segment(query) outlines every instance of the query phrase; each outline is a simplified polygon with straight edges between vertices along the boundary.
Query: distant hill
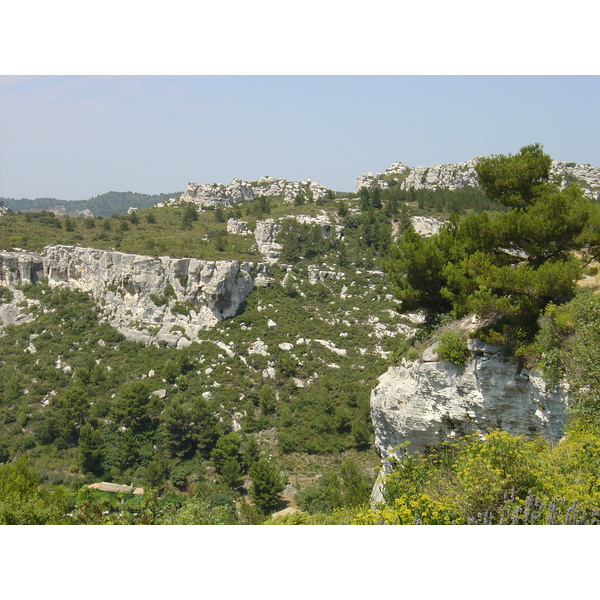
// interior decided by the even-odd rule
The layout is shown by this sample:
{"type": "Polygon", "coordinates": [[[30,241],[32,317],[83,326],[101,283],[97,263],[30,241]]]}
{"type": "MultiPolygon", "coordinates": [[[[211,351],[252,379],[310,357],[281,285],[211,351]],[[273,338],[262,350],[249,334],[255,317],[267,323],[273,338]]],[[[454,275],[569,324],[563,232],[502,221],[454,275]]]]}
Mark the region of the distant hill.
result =
{"type": "Polygon", "coordinates": [[[109,217],[113,214],[122,214],[127,213],[129,207],[142,208],[148,208],[156,204],[181,195],[181,192],[151,195],[131,192],[117,192],[111,191],[86,200],[69,201],[52,198],[22,199],[0,198],[6,207],[14,211],[50,211],[57,214],[77,216],[86,215],[109,217]]]}

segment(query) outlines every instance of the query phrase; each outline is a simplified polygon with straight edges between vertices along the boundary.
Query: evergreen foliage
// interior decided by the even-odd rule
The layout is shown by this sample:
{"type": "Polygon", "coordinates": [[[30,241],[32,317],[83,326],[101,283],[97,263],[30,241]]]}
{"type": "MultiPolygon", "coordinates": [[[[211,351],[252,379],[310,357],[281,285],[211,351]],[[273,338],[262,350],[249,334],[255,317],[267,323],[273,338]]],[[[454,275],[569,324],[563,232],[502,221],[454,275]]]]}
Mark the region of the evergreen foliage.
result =
{"type": "Polygon", "coordinates": [[[574,297],[577,279],[581,278],[581,265],[598,258],[600,250],[600,209],[585,198],[578,187],[569,187],[561,191],[549,178],[550,159],[537,144],[525,147],[515,156],[497,156],[479,161],[477,168],[481,183],[488,196],[510,208],[509,212],[473,214],[462,218],[455,217],[436,236],[421,238],[409,227],[394,246],[387,268],[396,285],[397,293],[405,308],[423,307],[436,312],[451,312],[457,317],[473,312],[482,317],[495,321],[510,347],[516,350],[534,337],[537,331],[537,318],[548,303],[560,304],[574,297]]]}
{"type": "Polygon", "coordinates": [[[280,473],[276,466],[265,458],[261,458],[250,468],[250,476],[252,484],[250,490],[250,495],[255,504],[264,512],[271,512],[278,506],[280,499],[280,493],[284,490],[285,484],[280,473]]]}

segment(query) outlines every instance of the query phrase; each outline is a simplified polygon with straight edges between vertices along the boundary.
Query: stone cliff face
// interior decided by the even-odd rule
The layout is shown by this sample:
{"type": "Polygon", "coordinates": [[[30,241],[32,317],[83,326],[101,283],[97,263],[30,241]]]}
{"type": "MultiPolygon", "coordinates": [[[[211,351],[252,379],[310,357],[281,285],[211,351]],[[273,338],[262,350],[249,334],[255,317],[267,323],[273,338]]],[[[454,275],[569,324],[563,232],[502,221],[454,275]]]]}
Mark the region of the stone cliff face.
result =
{"type": "Polygon", "coordinates": [[[20,282],[37,281],[43,276],[51,287],[60,285],[89,292],[101,306],[105,318],[129,339],[146,343],[163,341],[170,345],[186,346],[196,339],[198,332],[209,328],[219,321],[235,315],[240,305],[254,287],[253,271],[258,280],[267,281],[264,265],[234,261],[205,261],[188,258],[153,257],[69,246],[48,246],[42,255],[22,252],[0,253],[0,284],[10,286],[20,282]]]}
{"type": "Polygon", "coordinates": [[[310,180],[299,182],[293,182],[282,179],[265,176],[254,182],[249,182],[236,178],[229,184],[199,184],[190,181],[187,188],[180,200],[191,202],[201,207],[228,206],[234,203],[252,199],[259,196],[282,196],[286,202],[293,202],[298,194],[305,196],[310,193],[315,201],[326,196],[328,190],[319,184],[310,180]]]}
{"type": "Polygon", "coordinates": [[[36,282],[43,274],[43,260],[41,255],[35,253],[25,252],[12,252],[0,251],[0,285],[11,286],[21,282],[36,282]]]}
{"type": "Polygon", "coordinates": [[[563,387],[549,388],[539,372],[520,369],[502,356],[498,348],[471,339],[469,344],[474,357],[461,367],[438,359],[434,351],[426,352],[423,361],[405,362],[400,367],[391,367],[380,378],[371,395],[371,414],[376,436],[376,446],[382,457],[390,455],[399,444],[409,441],[409,450],[422,452],[429,448],[439,446],[445,441],[477,431],[485,432],[489,428],[500,428],[514,435],[541,435],[553,443],[562,438],[566,417],[567,390],[563,387]]]}
{"type": "MultiPolygon", "coordinates": [[[[376,186],[386,188],[392,185],[399,185],[401,190],[420,189],[426,189],[433,190],[443,188],[453,190],[468,187],[478,187],[478,183],[475,166],[481,157],[477,157],[461,163],[433,166],[418,166],[412,168],[401,162],[394,163],[387,168],[385,172],[376,174],[368,173],[357,177],[355,186],[358,191],[363,186],[369,188],[376,186]]],[[[592,199],[600,198],[600,168],[553,160],[551,168],[551,174],[559,179],[562,188],[571,183],[577,183],[582,187],[584,195],[592,199]]]]}
{"type": "MultiPolygon", "coordinates": [[[[559,441],[564,431],[568,391],[565,387],[549,388],[538,371],[520,370],[502,356],[498,348],[472,340],[468,343],[473,356],[464,367],[438,360],[433,347],[425,353],[423,361],[403,362],[402,366],[389,368],[379,379],[371,394],[371,416],[375,432],[375,444],[382,459],[402,452],[397,446],[409,441],[407,450],[423,452],[462,435],[480,432],[483,436],[488,428],[504,430],[513,435],[541,436],[553,443],[559,441]]],[[[383,478],[380,474],[371,494],[371,505],[375,505],[383,500],[383,478]]],[[[388,461],[383,460],[383,474],[389,467],[388,461]]]]}

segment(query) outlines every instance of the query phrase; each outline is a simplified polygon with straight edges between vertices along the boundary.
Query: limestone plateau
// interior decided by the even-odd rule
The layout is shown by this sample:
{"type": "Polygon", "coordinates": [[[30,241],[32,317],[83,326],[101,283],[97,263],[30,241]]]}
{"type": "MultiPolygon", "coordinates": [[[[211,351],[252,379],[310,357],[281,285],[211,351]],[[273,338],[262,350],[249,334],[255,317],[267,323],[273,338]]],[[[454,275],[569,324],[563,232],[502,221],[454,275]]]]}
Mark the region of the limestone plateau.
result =
{"type": "MultiPolygon", "coordinates": [[[[156,257],[63,245],[47,246],[41,254],[22,251],[0,251],[0,285],[14,289],[14,301],[0,304],[0,322],[17,324],[28,319],[25,298],[15,285],[46,280],[50,287],[62,286],[89,292],[101,308],[104,319],[131,340],[149,344],[162,342],[182,349],[198,339],[199,332],[210,328],[220,321],[235,315],[255,286],[266,286],[273,281],[268,267],[278,261],[281,245],[276,241],[283,224],[275,218],[257,222],[253,231],[247,221],[228,219],[227,233],[253,236],[263,262],[211,261],[189,258],[156,257]]],[[[499,427],[513,434],[540,435],[555,443],[564,433],[568,395],[565,387],[548,388],[539,372],[517,368],[494,347],[470,339],[470,358],[463,368],[438,359],[435,345],[428,348],[417,361],[404,361],[381,375],[371,394],[371,417],[375,432],[375,444],[382,458],[396,452],[399,445],[410,441],[410,449],[422,451],[464,434],[499,427]]],[[[185,200],[201,208],[229,206],[263,196],[279,196],[291,205],[299,195],[316,201],[331,192],[312,180],[293,182],[264,176],[254,183],[235,178],[230,185],[189,183],[182,197],[165,201],[162,205],[175,205],[185,200]]],[[[479,157],[461,163],[411,167],[398,161],[381,173],[358,176],[355,189],[398,186],[401,190],[478,188],[475,166],[479,157]]],[[[576,182],[588,198],[600,199],[600,168],[554,160],[551,171],[563,187],[576,182]]],[[[346,274],[312,264],[306,272],[309,284],[343,278],[346,274]]],[[[333,230],[343,237],[342,227],[324,214],[315,217],[295,216],[300,222],[320,226],[324,236],[333,230]]],[[[412,217],[415,230],[426,237],[436,232],[442,222],[428,217],[412,217]]],[[[263,342],[256,339],[250,352],[266,354],[263,342]]],[[[328,340],[314,340],[336,353],[343,352],[328,340]]],[[[288,351],[292,345],[286,344],[281,350],[288,351]]],[[[412,328],[407,326],[407,338],[412,328]]]]}

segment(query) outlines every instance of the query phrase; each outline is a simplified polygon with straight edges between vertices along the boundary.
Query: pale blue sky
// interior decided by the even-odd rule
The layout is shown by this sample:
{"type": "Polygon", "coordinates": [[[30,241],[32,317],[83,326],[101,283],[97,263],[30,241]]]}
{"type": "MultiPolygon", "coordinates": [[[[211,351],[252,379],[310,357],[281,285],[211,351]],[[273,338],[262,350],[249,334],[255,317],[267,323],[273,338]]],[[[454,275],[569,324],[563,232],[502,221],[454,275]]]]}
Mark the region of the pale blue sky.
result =
{"type": "Polygon", "coordinates": [[[251,180],[267,175],[295,180],[309,178],[335,190],[353,190],[355,177],[369,171],[380,172],[397,160],[412,166],[460,162],[479,155],[516,152],[523,145],[539,141],[553,158],[600,166],[600,114],[598,110],[599,76],[249,76],[0,76],[0,197],[56,197],[62,199],[85,199],[111,190],[156,193],[183,190],[191,179],[199,183],[229,182],[235,177],[251,180]]]}

